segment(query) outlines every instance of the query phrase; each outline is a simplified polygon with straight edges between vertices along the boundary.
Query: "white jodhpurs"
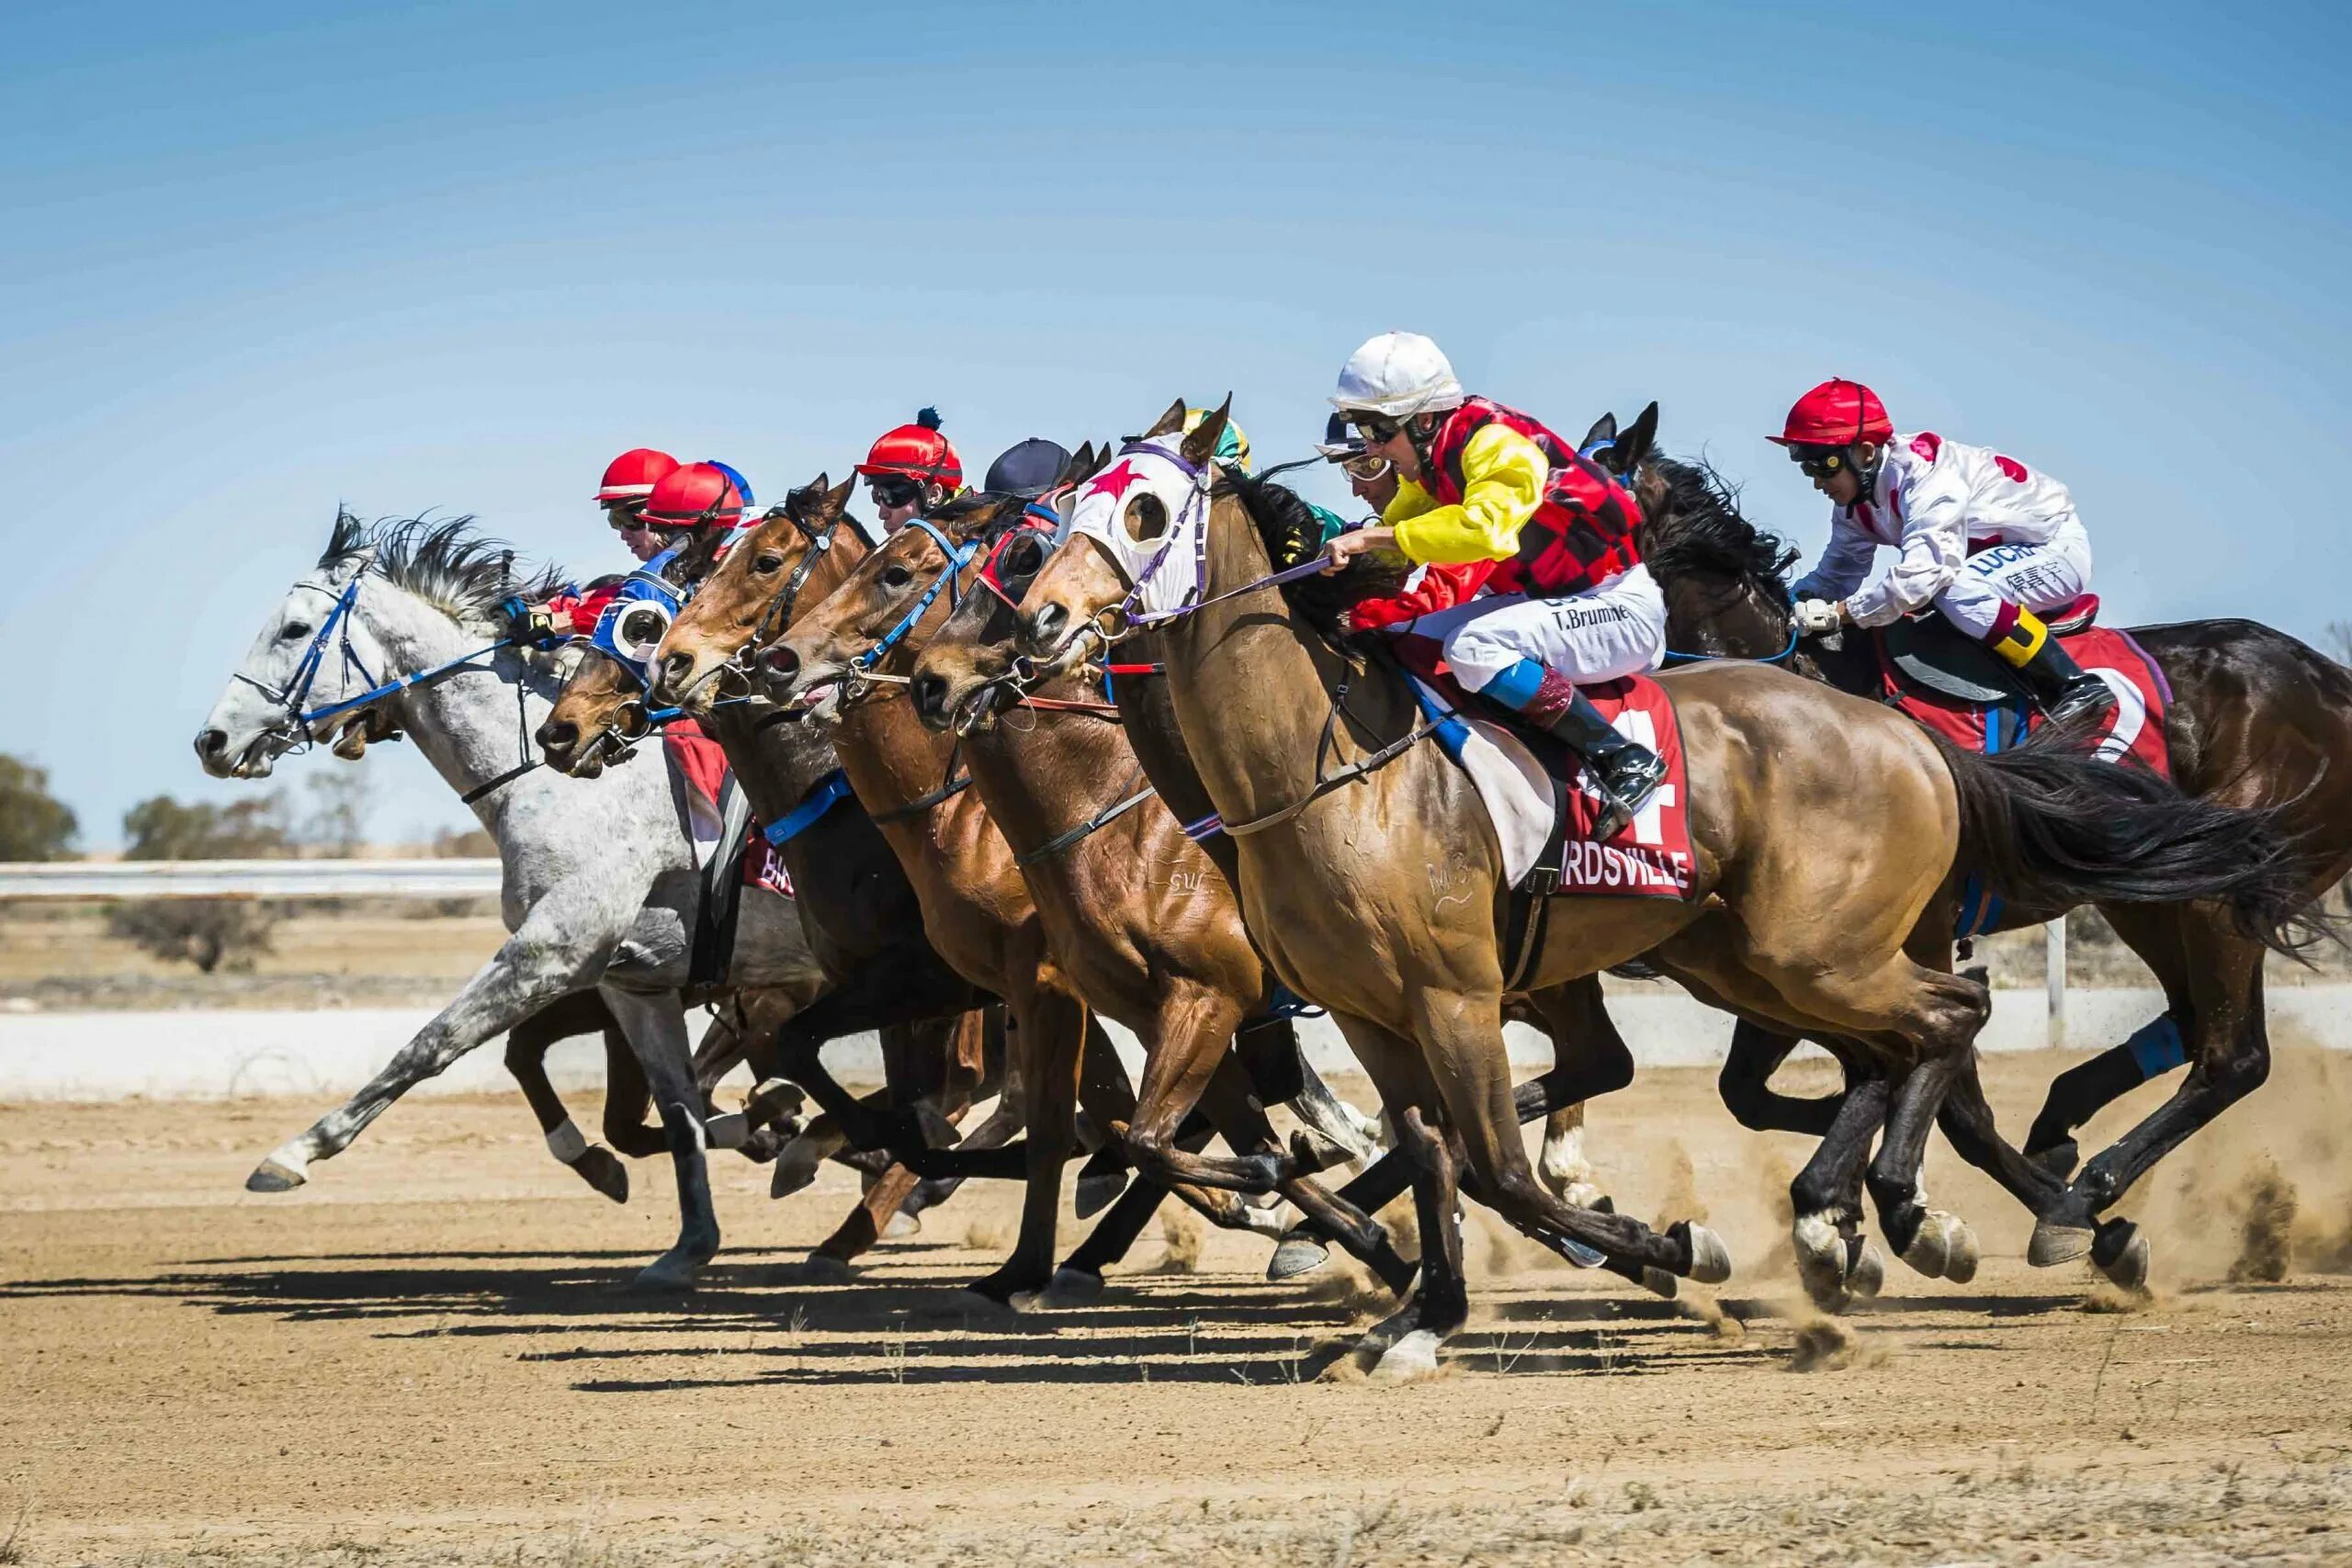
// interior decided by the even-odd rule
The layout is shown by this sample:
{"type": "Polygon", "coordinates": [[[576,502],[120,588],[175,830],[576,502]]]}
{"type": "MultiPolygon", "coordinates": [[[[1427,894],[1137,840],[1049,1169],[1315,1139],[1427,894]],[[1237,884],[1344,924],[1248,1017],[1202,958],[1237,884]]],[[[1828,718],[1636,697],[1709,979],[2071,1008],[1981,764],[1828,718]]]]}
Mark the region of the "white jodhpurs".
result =
{"type": "Polygon", "coordinates": [[[2087,537],[2079,522],[2068,522],[2045,544],[1995,544],[1967,558],[1951,586],[1934,599],[1934,607],[1971,637],[1982,641],[1994,637],[2003,604],[2012,604],[2039,614],[2062,608],[2088,591],[2092,558],[2087,537]]]}
{"type": "Polygon", "coordinates": [[[1511,594],[1479,598],[1419,617],[1408,629],[1441,640],[1447,662],[1464,688],[1476,693],[1523,658],[1545,665],[1577,684],[1599,683],[1657,668],[1666,649],[1666,612],[1662,595],[1645,566],[1638,566],[1584,592],[1558,598],[1511,594]]]}

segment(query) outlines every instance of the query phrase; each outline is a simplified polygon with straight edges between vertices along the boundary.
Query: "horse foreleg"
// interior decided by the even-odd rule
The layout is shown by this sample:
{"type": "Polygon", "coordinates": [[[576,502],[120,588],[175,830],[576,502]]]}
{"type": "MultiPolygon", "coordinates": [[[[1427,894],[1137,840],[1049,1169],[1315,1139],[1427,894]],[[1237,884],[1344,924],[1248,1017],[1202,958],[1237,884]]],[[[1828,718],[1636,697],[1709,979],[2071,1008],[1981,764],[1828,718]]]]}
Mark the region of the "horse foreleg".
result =
{"type": "Polygon", "coordinates": [[[1026,1136],[1023,1160],[1026,1183],[1018,1238],[1012,1254],[1004,1264],[967,1287],[973,1294],[1006,1305],[1017,1295],[1044,1289],[1051,1278],[1061,1178],[1073,1143],[1081,1058],[1089,1016],[1088,1006],[1046,963],[1036,968],[1037,983],[1014,1003],[1016,1013],[1011,1048],[1022,1086],[1026,1136]]]}
{"type": "Polygon", "coordinates": [[[546,1073],[545,1057],[549,1048],[560,1040],[592,1032],[603,1031],[609,1054],[616,1038],[609,1011],[594,990],[573,993],[539,1010],[509,1032],[504,1057],[506,1066],[533,1111],[551,1156],[615,1202],[627,1202],[628,1174],[611,1149],[584,1140],[546,1073]]]}
{"type": "Polygon", "coordinates": [[[610,918],[613,907],[625,901],[606,888],[588,889],[575,881],[560,885],[543,897],[497,953],[438,1013],[413,1036],[380,1071],[346,1101],[268,1156],[246,1180],[249,1191],[284,1191],[306,1182],[309,1165],[341,1153],[375,1119],[414,1085],[435,1076],[491,1038],[512,1031],[530,1016],[571,992],[592,988],[624,933],[610,918]]]}
{"type": "Polygon", "coordinates": [[[1837,1119],[1844,1093],[1817,1097],[1787,1096],[1770,1089],[1770,1080],[1804,1037],[1777,1032],[1745,1017],[1736,1021],[1728,1053],[1718,1079],[1719,1095],[1738,1123],[1748,1130],[1791,1132],[1816,1138],[1825,1137],[1837,1119]]]}
{"type": "Polygon", "coordinates": [[[695,1078],[682,1003],[676,992],[642,993],[607,983],[599,987],[624,1031],[638,1059],[662,1120],[676,1174],[681,1227],[673,1247],[638,1275],[635,1284],[639,1289],[681,1289],[689,1287],[704,1265],[716,1254],[720,1237],[707,1176],[703,1101],[695,1078]]]}

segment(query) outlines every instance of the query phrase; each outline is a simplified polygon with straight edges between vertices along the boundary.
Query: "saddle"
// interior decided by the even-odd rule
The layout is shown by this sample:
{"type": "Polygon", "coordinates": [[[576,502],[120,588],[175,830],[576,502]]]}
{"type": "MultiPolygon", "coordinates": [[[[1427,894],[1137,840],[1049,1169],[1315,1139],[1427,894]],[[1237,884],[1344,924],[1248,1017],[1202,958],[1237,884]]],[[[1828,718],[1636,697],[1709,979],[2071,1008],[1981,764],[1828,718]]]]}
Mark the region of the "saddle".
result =
{"type": "MultiPolygon", "coordinates": [[[[2010,704],[2029,697],[2028,690],[2016,671],[1982,643],[1969,637],[1931,609],[1899,620],[1875,632],[1881,653],[1898,679],[1962,702],[1986,706],[2010,704]]],[[[2085,594],[2071,604],[2044,616],[2052,635],[2064,637],[2088,629],[2095,621],[2099,603],[2097,594],[2085,594]]]]}

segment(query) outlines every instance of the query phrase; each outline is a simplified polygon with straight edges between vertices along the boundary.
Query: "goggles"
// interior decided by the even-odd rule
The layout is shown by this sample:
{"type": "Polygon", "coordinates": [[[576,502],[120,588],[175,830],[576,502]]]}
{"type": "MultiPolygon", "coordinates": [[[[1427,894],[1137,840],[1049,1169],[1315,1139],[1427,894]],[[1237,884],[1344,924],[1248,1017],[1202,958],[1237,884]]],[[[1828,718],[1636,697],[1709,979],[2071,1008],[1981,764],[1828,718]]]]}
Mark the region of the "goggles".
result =
{"type": "Polygon", "coordinates": [[[1367,413],[1351,413],[1349,417],[1350,423],[1359,432],[1368,445],[1382,445],[1395,438],[1403,428],[1400,423],[1367,413]]]}
{"type": "Polygon", "coordinates": [[[1839,446],[1791,446],[1791,457],[1804,475],[1815,479],[1826,479],[1849,469],[1849,462],[1847,451],[1839,446]]]}
{"type": "Polygon", "coordinates": [[[923,488],[920,481],[899,475],[878,475],[870,477],[868,482],[869,493],[877,506],[893,509],[915,504],[919,502],[923,488]]]}
{"type": "Polygon", "coordinates": [[[605,503],[605,508],[609,526],[616,532],[628,532],[649,527],[642,515],[645,501],[639,500],[605,503]]]}
{"type": "Polygon", "coordinates": [[[1389,458],[1371,454],[1362,454],[1344,458],[1340,462],[1343,471],[1352,479],[1367,483],[1375,481],[1386,476],[1395,467],[1389,458]]]}

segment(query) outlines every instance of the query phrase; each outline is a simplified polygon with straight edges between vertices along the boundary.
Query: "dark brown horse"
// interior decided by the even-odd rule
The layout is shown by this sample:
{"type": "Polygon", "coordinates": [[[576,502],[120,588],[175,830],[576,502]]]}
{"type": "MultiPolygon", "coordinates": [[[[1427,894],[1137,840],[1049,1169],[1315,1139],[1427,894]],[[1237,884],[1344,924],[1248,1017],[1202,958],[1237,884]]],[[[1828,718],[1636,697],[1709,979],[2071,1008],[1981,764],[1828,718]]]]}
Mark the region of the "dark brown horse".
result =
{"type": "MultiPolygon", "coordinates": [[[[2262,999],[2264,948],[2212,902],[2098,905],[2120,937],[2149,965],[2165,993],[2166,1012],[2127,1042],[2059,1077],[2031,1126],[2023,1154],[2048,1177],[2038,1182],[2000,1140],[1969,1069],[1948,1106],[1945,1128],[1963,1155],[1990,1170],[2039,1216],[2030,1259],[2047,1266],[2083,1255],[2127,1284],[2145,1280],[2148,1246],[2132,1223],[2106,1213],[2164,1155],[2265,1080],[2270,1063],[2262,999]],[[2073,1133],[2106,1103],[2185,1060],[2189,1069],[2177,1092],[2066,1183],[2078,1160],[2073,1133]]],[[[2165,732],[2176,781],[2186,793],[2214,803],[2269,812],[2301,851],[2304,895],[2312,906],[2352,867],[2352,673],[2289,635],[2245,619],[2223,619],[2130,628],[2172,689],[2165,732]]],[[[1671,648],[1705,658],[1784,658],[1796,672],[1852,690],[1876,690],[1876,655],[1859,632],[1830,641],[1792,639],[1785,572],[1795,552],[1741,515],[1735,496],[1710,469],[1654,453],[1655,404],[1622,435],[1605,420],[1593,436],[1614,441],[1602,460],[1632,474],[1648,522],[1643,547],[1668,601],[1671,648]]],[[[1743,1022],[1723,1077],[1727,1101],[1748,1126],[1826,1133],[1838,1102],[1797,1100],[1771,1093],[1766,1082],[1794,1041],[1743,1022]]],[[[2064,915],[2066,905],[2027,897],[2007,903],[1996,930],[2028,926],[2064,915]]]]}

